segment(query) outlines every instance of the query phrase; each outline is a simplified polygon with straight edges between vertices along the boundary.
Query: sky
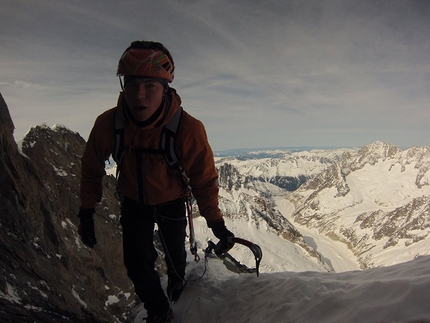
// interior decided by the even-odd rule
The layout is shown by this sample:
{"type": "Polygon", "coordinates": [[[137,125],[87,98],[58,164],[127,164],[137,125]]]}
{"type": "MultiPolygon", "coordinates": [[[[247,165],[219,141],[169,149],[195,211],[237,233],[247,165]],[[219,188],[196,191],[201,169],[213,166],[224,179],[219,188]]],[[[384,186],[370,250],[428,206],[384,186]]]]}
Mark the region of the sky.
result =
{"type": "Polygon", "coordinates": [[[62,124],[87,138],[96,117],[104,111],[115,106],[120,89],[116,71],[118,60],[125,49],[133,40],[149,40],[161,42],[170,50],[176,65],[175,78],[171,86],[178,90],[184,109],[204,123],[213,150],[245,148],[298,147],[360,147],[378,140],[404,148],[430,145],[430,18],[430,2],[423,0],[305,0],[301,1],[285,0],[250,1],[208,0],[119,1],[2,0],[0,16],[0,91],[9,107],[15,126],[15,139],[20,140],[32,126],[43,123],[49,125],[62,124]]]}

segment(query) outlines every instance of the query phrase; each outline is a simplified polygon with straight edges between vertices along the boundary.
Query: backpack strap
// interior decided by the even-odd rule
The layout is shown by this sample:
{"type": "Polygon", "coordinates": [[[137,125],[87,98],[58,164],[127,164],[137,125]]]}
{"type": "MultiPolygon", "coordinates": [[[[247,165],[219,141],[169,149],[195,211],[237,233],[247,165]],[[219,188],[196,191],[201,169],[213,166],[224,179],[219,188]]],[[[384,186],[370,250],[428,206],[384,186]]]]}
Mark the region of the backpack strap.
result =
{"type": "Polygon", "coordinates": [[[164,152],[164,156],[167,163],[169,167],[176,168],[180,167],[179,160],[176,153],[175,148],[175,141],[176,135],[178,130],[182,115],[183,108],[181,106],[175,113],[172,117],[167,125],[163,129],[163,130],[160,142],[160,149],[164,152]]]}
{"type": "MultiPolygon", "coordinates": [[[[163,154],[168,166],[176,169],[180,168],[179,158],[177,156],[175,149],[175,142],[176,134],[178,130],[182,115],[183,109],[181,106],[173,115],[168,124],[165,125],[162,131],[159,149],[149,148],[133,148],[136,152],[141,153],[163,154]]],[[[112,156],[117,165],[116,177],[118,178],[123,158],[125,148],[124,141],[124,130],[125,126],[124,115],[117,110],[115,113],[115,137],[114,150],[112,156]]]]}
{"type": "Polygon", "coordinates": [[[124,115],[117,109],[115,112],[115,135],[114,150],[112,156],[117,165],[116,173],[116,177],[118,180],[118,176],[120,171],[120,166],[122,163],[122,161],[124,153],[124,129],[125,125],[124,120],[124,115]]]}

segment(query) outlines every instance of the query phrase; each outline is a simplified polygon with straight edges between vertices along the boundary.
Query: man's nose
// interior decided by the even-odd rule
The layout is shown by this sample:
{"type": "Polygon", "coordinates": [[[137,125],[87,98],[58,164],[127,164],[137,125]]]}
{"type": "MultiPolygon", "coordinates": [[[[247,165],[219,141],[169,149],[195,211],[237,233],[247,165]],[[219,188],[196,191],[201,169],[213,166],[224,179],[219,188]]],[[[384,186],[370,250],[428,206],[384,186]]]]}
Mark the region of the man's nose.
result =
{"type": "Polygon", "coordinates": [[[146,89],[144,84],[139,84],[138,86],[137,84],[136,96],[138,99],[145,98],[146,96],[146,89]]]}

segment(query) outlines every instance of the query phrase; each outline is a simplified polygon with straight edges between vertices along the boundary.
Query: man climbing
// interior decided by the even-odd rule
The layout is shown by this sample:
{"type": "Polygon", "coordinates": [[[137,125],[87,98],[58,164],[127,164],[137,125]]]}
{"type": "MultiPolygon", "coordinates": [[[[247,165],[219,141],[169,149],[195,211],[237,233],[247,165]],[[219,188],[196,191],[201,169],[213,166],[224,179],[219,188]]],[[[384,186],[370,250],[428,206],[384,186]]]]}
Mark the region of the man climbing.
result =
{"type": "Polygon", "coordinates": [[[234,235],[226,227],[218,206],[217,174],[212,153],[203,124],[182,109],[180,96],[168,85],[173,81],[175,65],[169,52],[160,42],[134,41],[121,57],[118,66],[117,75],[125,79],[116,107],[106,111],[97,118],[90,134],[82,160],[81,203],[79,214],[80,222],[79,232],[83,243],[92,249],[96,243],[93,216],[96,204],[102,198],[102,179],[105,174],[105,161],[112,155],[116,155],[119,172],[117,184],[121,200],[121,223],[123,231],[123,242],[124,262],[128,275],[134,284],[135,290],[147,310],[147,322],[168,322],[173,315],[169,302],[161,286],[159,276],[154,267],[157,254],[153,242],[154,225],[157,225],[166,256],[168,281],[167,294],[172,302],[178,299],[186,283],[185,275],[186,255],[185,247],[186,221],[185,201],[191,188],[201,214],[220,242],[222,252],[228,251],[233,245],[234,235]],[[167,132],[172,119],[179,116],[180,120],[173,140],[175,156],[179,163],[169,164],[166,160],[166,148],[161,146],[161,137],[167,132]],[[118,119],[123,123],[120,137],[118,135],[118,119]],[[118,137],[122,142],[118,146],[118,137]]]}

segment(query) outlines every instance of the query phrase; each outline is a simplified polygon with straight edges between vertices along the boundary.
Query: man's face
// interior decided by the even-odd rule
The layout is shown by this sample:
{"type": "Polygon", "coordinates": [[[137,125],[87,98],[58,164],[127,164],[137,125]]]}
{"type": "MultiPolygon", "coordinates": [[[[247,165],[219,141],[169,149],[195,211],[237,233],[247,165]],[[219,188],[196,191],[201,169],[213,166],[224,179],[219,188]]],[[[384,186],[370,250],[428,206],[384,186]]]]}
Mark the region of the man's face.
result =
{"type": "Polygon", "coordinates": [[[124,80],[125,98],[131,113],[136,120],[142,122],[150,118],[158,108],[163,100],[164,90],[162,84],[157,81],[150,78],[145,78],[130,76],[125,76],[124,80]]]}

